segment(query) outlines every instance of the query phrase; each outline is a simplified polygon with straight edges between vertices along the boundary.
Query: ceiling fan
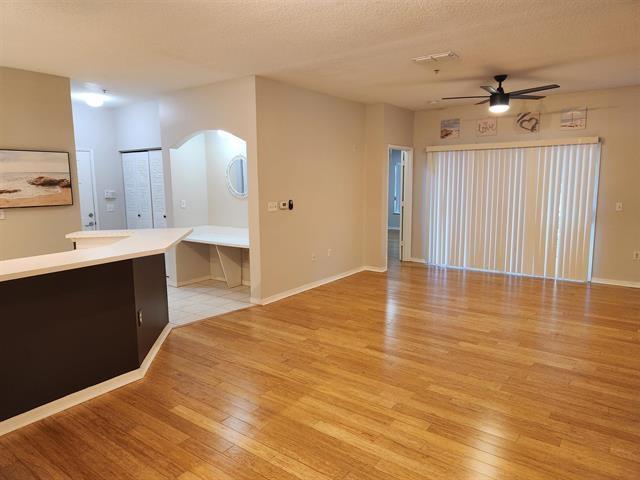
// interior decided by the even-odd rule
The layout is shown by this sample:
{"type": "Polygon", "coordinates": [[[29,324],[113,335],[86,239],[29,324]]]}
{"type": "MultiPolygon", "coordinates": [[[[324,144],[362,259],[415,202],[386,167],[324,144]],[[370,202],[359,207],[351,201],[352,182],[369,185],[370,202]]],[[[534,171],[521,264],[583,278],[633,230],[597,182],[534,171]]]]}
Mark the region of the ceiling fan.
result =
{"type": "Polygon", "coordinates": [[[502,84],[507,78],[507,74],[501,74],[494,77],[498,84],[497,88],[490,86],[480,86],[491,95],[477,96],[445,97],[443,100],[479,98],[486,99],[476,103],[476,105],[483,104],[488,102],[490,104],[489,109],[492,113],[501,113],[509,110],[509,99],[525,99],[536,100],[544,98],[544,96],[536,95],[530,95],[530,93],[557,88],[560,86],[556,84],[552,84],[509,92],[504,91],[502,84]]]}

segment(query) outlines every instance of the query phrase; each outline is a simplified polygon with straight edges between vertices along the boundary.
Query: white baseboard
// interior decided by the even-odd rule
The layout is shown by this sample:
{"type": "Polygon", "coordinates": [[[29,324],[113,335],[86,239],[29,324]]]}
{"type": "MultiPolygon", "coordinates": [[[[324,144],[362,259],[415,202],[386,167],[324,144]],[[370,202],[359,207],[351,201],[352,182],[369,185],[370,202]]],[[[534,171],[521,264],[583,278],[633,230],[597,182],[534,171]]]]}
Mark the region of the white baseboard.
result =
{"type": "Polygon", "coordinates": [[[362,266],[328,277],[312,282],[303,285],[268,297],[261,299],[251,298],[250,301],[255,304],[262,305],[266,305],[303,292],[320,286],[352,275],[364,271],[385,272],[387,268],[381,267],[362,266]]]}
{"type": "Polygon", "coordinates": [[[426,263],[424,258],[421,258],[411,257],[410,258],[406,258],[402,261],[410,262],[419,263],[425,264],[426,263]]]}
{"type": "Polygon", "coordinates": [[[69,408],[143,378],[154,359],[164,341],[172,328],[172,324],[167,324],[155,342],[139,368],[100,383],[89,387],[23,413],[0,422],[0,436],[60,412],[69,408]]]}
{"type": "Polygon", "coordinates": [[[380,273],[383,273],[387,271],[387,267],[367,266],[363,266],[365,267],[362,267],[361,271],[368,271],[380,273]]]}
{"type": "Polygon", "coordinates": [[[640,288],[640,282],[634,282],[618,280],[611,279],[597,278],[592,278],[591,283],[611,285],[618,286],[636,288],[640,288]]]}
{"type": "MultiPolygon", "coordinates": [[[[226,279],[223,277],[215,277],[211,276],[210,279],[218,281],[226,282],[226,279]]],[[[242,280],[242,282],[241,282],[243,286],[249,286],[251,285],[250,280],[242,280]]]]}

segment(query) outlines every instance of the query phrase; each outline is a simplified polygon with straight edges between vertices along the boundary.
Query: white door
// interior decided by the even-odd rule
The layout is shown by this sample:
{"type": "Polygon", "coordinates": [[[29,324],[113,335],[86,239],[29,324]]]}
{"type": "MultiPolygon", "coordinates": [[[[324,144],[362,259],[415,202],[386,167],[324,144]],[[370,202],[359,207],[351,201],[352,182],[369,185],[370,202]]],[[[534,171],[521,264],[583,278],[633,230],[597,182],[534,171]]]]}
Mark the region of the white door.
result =
{"type": "Polygon", "coordinates": [[[77,172],[79,190],[79,197],[81,216],[82,230],[96,230],[97,226],[96,208],[95,201],[95,191],[92,158],[92,152],[87,150],[76,150],[77,172]]]}
{"type": "Polygon", "coordinates": [[[131,152],[122,154],[125,198],[125,205],[127,224],[127,228],[133,229],[148,228],[153,228],[151,192],[148,152],[131,152]]]}
{"type": "Polygon", "coordinates": [[[153,150],[149,152],[149,165],[152,205],[153,228],[166,228],[167,224],[166,219],[165,192],[162,152],[161,150],[153,150]]]}
{"type": "Polygon", "coordinates": [[[404,237],[404,211],[405,205],[404,190],[405,167],[406,163],[406,152],[401,150],[401,159],[396,174],[398,177],[396,181],[398,185],[400,204],[400,215],[399,224],[400,228],[399,237],[398,260],[403,261],[404,237]]]}

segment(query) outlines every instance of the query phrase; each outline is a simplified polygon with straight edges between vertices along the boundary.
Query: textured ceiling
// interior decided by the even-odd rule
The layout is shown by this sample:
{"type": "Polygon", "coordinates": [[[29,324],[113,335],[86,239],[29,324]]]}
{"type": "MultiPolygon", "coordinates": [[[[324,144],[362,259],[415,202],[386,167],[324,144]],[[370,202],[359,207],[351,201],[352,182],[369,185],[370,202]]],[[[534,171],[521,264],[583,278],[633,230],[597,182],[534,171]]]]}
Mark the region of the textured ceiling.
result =
{"type": "Polygon", "coordinates": [[[419,1],[385,0],[187,0],[126,1],[64,0],[0,0],[0,65],[68,76],[78,82],[93,82],[124,98],[151,96],[158,93],[254,73],[366,103],[385,102],[414,109],[434,107],[428,101],[447,95],[482,95],[479,85],[488,83],[495,73],[510,73],[507,90],[553,82],[561,84],[561,92],[640,84],[640,2],[633,0],[441,0],[419,1]],[[434,66],[416,65],[410,58],[449,50],[457,52],[459,59],[434,66]]]}

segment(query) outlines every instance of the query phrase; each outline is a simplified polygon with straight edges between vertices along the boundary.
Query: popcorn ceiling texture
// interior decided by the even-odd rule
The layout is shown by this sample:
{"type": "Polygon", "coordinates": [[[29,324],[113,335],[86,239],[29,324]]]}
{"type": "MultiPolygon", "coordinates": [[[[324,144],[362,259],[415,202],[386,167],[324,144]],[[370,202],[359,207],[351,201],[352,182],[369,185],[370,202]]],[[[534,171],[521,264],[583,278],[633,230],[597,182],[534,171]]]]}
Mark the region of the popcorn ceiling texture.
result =
{"type": "Polygon", "coordinates": [[[557,81],[562,87],[558,93],[640,84],[640,68],[638,63],[640,2],[591,0],[433,0],[429,1],[373,0],[236,0],[165,2],[118,1],[102,2],[75,0],[64,2],[25,1],[0,3],[0,65],[66,76],[79,81],[91,81],[122,95],[136,97],[255,74],[365,103],[385,102],[416,110],[429,107],[428,101],[444,96],[482,94],[478,86],[489,81],[495,73],[510,73],[509,90],[557,81]],[[430,66],[415,65],[410,58],[452,49],[461,56],[458,60],[441,64],[437,77],[430,66]]]}

